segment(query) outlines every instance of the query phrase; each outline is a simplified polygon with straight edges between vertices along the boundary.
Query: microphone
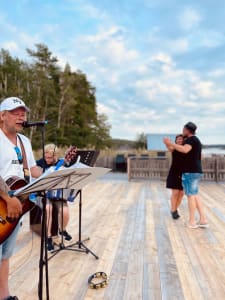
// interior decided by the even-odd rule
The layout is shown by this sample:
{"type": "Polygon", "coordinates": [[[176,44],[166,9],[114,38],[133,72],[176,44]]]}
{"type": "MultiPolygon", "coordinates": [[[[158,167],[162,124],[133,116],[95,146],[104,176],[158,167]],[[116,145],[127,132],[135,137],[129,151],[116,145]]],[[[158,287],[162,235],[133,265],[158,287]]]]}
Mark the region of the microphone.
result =
{"type": "Polygon", "coordinates": [[[22,125],[24,128],[35,127],[33,126],[38,126],[40,127],[48,124],[50,122],[46,120],[43,121],[38,121],[34,122],[26,121],[22,123],[22,125]]]}

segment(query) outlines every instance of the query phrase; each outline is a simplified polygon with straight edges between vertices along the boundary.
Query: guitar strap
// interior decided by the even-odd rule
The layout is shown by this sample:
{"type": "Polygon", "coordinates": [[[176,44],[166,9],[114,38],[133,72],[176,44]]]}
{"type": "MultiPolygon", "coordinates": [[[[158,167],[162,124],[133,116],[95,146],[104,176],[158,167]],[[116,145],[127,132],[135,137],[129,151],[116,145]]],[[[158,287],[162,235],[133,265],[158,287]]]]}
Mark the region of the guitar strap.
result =
{"type": "Polygon", "coordinates": [[[23,144],[21,137],[18,135],[16,136],[18,137],[20,144],[22,153],[23,161],[23,166],[24,178],[28,183],[30,180],[30,172],[28,167],[27,158],[24,145],[23,144]]]}

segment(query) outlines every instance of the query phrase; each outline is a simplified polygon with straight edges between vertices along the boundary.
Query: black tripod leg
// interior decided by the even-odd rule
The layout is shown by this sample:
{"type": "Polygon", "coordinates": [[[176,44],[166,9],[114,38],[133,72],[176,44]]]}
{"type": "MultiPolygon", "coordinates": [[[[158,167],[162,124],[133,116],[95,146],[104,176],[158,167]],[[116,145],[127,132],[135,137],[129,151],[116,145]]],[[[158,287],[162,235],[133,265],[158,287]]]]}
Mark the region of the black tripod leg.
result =
{"type": "Polygon", "coordinates": [[[46,278],[46,300],[49,300],[49,289],[48,270],[47,250],[47,240],[46,229],[47,231],[46,224],[46,196],[44,195],[42,199],[43,203],[43,212],[42,219],[41,238],[41,247],[40,251],[39,270],[39,277],[38,292],[39,300],[42,300],[43,298],[43,278],[44,268],[45,266],[46,278]]]}
{"type": "MultiPolygon", "coordinates": [[[[45,248],[44,246],[45,253],[45,257],[44,259],[45,263],[45,267],[46,283],[46,300],[49,300],[49,281],[48,266],[48,257],[47,242],[47,226],[45,226],[45,248]]],[[[45,216],[45,221],[46,219],[46,214],[45,216]]],[[[45,223],[46,225],[46,220],[45,223]]]]}
{"type": "Polygon", "coordinates": [[[80,243],[82,242],[81,237],[82,239],[82,232],[81,234],[82,227],[82,223],[81,225],[82,219],[82,192],[80,189],[79,194],[79,248],[81,248],[81,247],[80,243]]]}
{"type": "Polygon", "coordinates": [[[39,300],[42,300],[43,290],[43,274],[44,262],[43,258],[44,250],[44,243],[45,243],[43,235],[44,235],[43,226],[44,226],[43,224],[43,220],[42,222],[41,239],[40,253],[39,268],[39,277],[38,290],[38,294],[39,300]]]}
{"type": "MultiPolygon", "coordinates": [[[[78,244],[79,249],[83,249],[82,248],[86,250],[86,253],[91,253],[97,260],[99,257],[87,247],[84,244],[82,240],[82,190],[79,190],[79,219],[79,239],[77,244],[78,244]]],[[[90,238],[86,239],[89,240],[89,239],[90,238]]]]}
{"type": "Polygon", "coordinates": [[[64,217],[64,210],[63,195],[63,189],[60,191],[62,192],[61,207],[61,213],[60,211],[61,215],[61,228],[58,229],[61,231],[61,242],[60,247],[61,249],[65,248],[64,241],[63,231],[64,217]]]}
{"type": "Polygon", "coordinates": [[[96,254],[83,244],[83,242],[81,242],[79,246],[80,250],[82,248],[86,250],[86,252],[92,254],[96,259],[100,259],[99,258],[96,254]]]}
{"type": "MultiPolygon", "coordinates": [[[[64,240],[63,234],[61,237],[61,244],[59,248],[51,253],[53,253],[52,256],[49,257],[49,260],[62,250],[66,250],[73,251],[89,253],[93,255],[96,259],[99,259],[99,257],[92,251],[87,247],[85,246],[84,242],[89,240],[89,238],[82,240],[82,192],[83,191],[79,190],[76,195],[77,197],[79,194],[79,237],[78,241],[70,245],[66,246],[65,246],[63,242],[64,240]],[[77,248],[72,248],[75,247],[77,248]]],[[[63,201],[62,203],[62,209],[61,226],[61,230],[63,227],[63,201]]]]}

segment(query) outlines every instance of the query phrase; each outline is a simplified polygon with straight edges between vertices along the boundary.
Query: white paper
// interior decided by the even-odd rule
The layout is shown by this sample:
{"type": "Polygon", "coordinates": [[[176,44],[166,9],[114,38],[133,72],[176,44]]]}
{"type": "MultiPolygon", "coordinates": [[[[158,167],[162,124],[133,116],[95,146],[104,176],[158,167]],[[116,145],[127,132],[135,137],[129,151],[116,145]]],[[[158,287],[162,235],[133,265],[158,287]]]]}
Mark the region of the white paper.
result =
{"type": "Polygon", "coordinates": [[[85,165],[81,163],[78,163],[68,168],[63,167],[55,172],[54,168],[50,168],[38,178],[33,181],[24,187],[14,192],[14,196],[19,196],[25,194],[37,192],[41,192],[58,189],[77,189],[77,190],[81,189],[86,185],[91,182],[95,180],[99,177],[111,171],[110,169],[106,168],[94,167],[90,167],[85,165]]]}

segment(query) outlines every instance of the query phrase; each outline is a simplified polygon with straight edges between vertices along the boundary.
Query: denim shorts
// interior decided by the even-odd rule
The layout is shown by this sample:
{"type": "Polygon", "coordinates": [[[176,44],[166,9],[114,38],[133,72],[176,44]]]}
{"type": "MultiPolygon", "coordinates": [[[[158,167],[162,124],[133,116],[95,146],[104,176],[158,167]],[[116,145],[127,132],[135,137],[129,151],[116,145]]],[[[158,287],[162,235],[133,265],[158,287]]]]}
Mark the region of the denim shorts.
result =
{"type": "Polygon", "coordinates": [[[1,264],[1,260],[5,259],[9,259],[13,254],[16,243],[16,241],[18,233],[20,226],[20,222],[19,222],[16,227],[12,233],[0,246],[0,262],[1,264]]]}
{"type": "Polygon", "coordinates": [[[186,195],[188,196],[197,195],[199,191],[199,187],[198,186],[201,179],[202,175],[201,173],[183,173],[182,176],[182,184],[186,195]]]}

